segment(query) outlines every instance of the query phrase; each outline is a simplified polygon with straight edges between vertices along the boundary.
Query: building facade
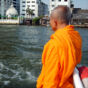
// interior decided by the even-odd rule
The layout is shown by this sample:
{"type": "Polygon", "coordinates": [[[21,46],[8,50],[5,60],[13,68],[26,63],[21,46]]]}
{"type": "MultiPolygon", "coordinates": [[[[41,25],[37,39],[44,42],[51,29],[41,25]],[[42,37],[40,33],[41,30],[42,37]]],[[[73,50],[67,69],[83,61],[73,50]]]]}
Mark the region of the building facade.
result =
{"type": "MultiPolygon", "coordinates": [[[[12,0],[13,6],[15,7],[18,12],[19,15],[20,13],[20,0],[12,0]]],[[[10,0],[10,1],[11,1],[11,0],[10,0]]]]}
{"type": "Polygon", "coordinates": [[[47,12],[49,12],[48,5],[43,2],[41,2],[38,6],[39,10],[38,11],[38,15],[41,16],[41,15],[48,16],[49,13],[47,12]]]}
{"type": "Polygon", "coordinates": [[[78,25],[83,25],[87,26],[88,24],[88,10],[86,10],[79,8],[74,8],[73,10],[73,14],[71,24],[78,25]]]}
{"type": "Polygon", "coordinates": [[[0,14],[2,17],[6,16],[6,12],[7,10],[11,5],[12,3],[13,5],[17,10],[19,14],[20,7],[19,9],[20,6],[19,3],[19,0],[0,0],[0,14]]]}
{"type": "Polygon", "coordinates": [[[20,0],[20,16],[23,17],[27,18],[29,14],[26,12],[27,8],[31,9],[33,11],[34,15],[31,17],[36,17],[41,16],[47,14],[48,9],[45,8],[48,8],[48,5],[44,3],[40,0],[20,0]],[[46,10],[47,10],[47,11],[46,12],[46,10]]]}
{"type": "Polygon", "coordinates": [[[52,10],[59,5],[65,5],[69,7],[71,6],[71,0],[50,0],[49,12],[51,15],[52,10]]]}

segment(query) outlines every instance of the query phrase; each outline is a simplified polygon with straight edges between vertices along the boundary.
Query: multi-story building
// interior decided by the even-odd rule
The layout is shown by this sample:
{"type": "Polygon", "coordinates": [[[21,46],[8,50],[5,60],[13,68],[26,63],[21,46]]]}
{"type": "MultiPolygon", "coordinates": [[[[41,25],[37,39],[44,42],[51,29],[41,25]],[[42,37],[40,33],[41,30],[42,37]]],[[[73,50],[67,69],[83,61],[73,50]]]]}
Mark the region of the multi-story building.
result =
{"type": "Polygon", "coordinates": [[[0,15],[2,16],[6,16],[6,12],[11,5],[12,3],[13,5],[16,9],[17,9],[17,10],[19,14],[19,8],[20,10],[19,6],[20,8],[19,4],[19,0],[0,0],[0,15]]]}
{"type": "Polygon", "coordinates": [[[49,11],[51,15],[52,10],[59,5],[65,5],[69,7],[71,6],[71,0],[50,0],[50,4],[49,11]]]}
{"type": "Polygon", "coordinates": [[[27,8],[31,9],[33,11],[34,15],[31,17],[36,17],[44,15],[48,14],[47,13],[47,11],[45,10],[49,10],[48,9],[48,5],[44,3],[40,0],[20,0],[20,16],[23,17],[27,18],[28,17],[28,13],[26,12],[27,8]],[[47,9],[46,9],[46,8],[47,8],[47,9]]]}
{"type": "MultiPolygon", "coordinates": [[[[15,7],[19,14],[20,14],[20,0],[12,0],[13,5],[15,7]]],[[[11,1],[11,0],[10,0],[10,1],[11,1]]]]}
{"type": "Polygon", "coordinates": [[[40,17],[42,15],[47,16],[49,11],[48,6],[48,5],[43,2],[41,2],[38,7],[39,8],[38,13],[40,17]]]}

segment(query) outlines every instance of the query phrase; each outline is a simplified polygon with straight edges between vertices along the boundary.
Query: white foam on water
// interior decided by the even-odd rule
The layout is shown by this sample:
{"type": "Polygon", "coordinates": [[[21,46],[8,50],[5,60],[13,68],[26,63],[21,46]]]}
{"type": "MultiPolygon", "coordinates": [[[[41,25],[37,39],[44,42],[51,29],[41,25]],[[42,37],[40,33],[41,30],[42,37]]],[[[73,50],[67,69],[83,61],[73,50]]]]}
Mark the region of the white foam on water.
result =
{"type": "Polygon", "coordinates": [[[0,69],[1,71],[4,67],[3,63],[0,62],[0,69]]]}
{"type": "Polygon", "coordinates": [[[0,81],[2,78],[2,74],[0,72],[0,81]]]}
{"type": "Polygon", "coordinates": [[[42,65],[42,62],[35,62],[35,64],[42,65]]]}
{"type": "Polygon", "coordinates": [[[26,72],[26,73],[28,77],[27,79],[35,82],[37,79],[36,77],[31,74],[31,72],[26,72]]]}
{"type": "Polygon", "coordinates": [[[8,85],[10,82],[11,81],[4,81],[4,85],[8,85]]]}
{"type": "Polygon", "coordinates": [[[16,74],[12,76],[11,79],[17,78],[19,76],[20,72],[15,71],[14,74],[16,74]]]}
{"type": "MultiPolygon", "coordinates": [[[[21,67],[17,69],[15,69],[15,70],[10,68],[6,66],[2,63],[0,61],[0,69],[1,71],[6,70],[6,72],[11,72],[12,75],[6,74],[7,73],[4,74],[0,73],[0,79],[1,81],[4,77],[4,80],[5,78],[7,79],[2,82],[5,84],[3,85],[7,85],[11,82],[6,80],[8,79],[8,80],[12,80],[16,79],[20,81],[25,81],[32,82],[36,82],[37,79],[31,72],[27,71],[23,71],[25,70],[21,67]],[[23,79],[22,76],[22,75],[25,75],[23,79]]],[[[38,63],[37,62],[37,64],[38,64],[38,63]]]]}
{"type": "Polygon", "coordinates": [[[6,69],[7,70],[11,70],[9,68],[2,63],[0,61],[0,70],[6,69]]]}

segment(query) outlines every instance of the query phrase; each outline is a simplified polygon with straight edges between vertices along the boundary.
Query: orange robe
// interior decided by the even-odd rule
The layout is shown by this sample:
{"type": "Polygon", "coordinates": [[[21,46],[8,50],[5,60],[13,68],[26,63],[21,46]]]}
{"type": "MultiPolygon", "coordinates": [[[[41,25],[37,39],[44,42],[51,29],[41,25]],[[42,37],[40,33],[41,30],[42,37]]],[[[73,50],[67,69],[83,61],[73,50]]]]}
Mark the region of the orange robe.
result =
{"type": "Polygon", "coordinates": [[[70,25],[66,26],[66,27],[62,29],[58,29],[55,33],[51,35],[51,39],[48,42],[44,47],[44,50],[42,56],[42,69],[40,74],[37,80],[37,84],[36,87],[39,88],[74,88],[73,84],[73,80],[72,76],[75,66],[80,63],[82,54],[81,52],[82,40],[79,33],[75,30],[74,31],[74,26],[70,25]]]}

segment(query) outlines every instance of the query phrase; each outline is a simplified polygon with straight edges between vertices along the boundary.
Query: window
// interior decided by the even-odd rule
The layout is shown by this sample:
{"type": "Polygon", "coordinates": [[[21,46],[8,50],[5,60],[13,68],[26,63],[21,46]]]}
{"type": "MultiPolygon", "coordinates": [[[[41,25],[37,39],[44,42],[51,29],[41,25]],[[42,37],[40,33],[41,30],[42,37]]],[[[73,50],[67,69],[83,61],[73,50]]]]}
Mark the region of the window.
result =
{"type": "Polygon", "coordinates": [[[14,1],[13,4],[16,4],[14,1]]]}
{"type": "Polygon", "coordinates": [[[66,2],[69,0],[64,0],[66,2]]]}
{"type": "Polygon", "coordinates": [[[35,7],[35,5],[32,5],[32,7],[35,7]]]}
{"type": "Polygon", "coordinates": [[[26,14],[20,14],[24,16],[26,14]]]}
{"type": "Polygon", "coordinates": [[[17,0],[12,0],[15,1],[17,0]]]}
{"type": "Polygon", "coordinates": [[[52,5],[53,8],[55,5],[52,5]]]}
{"type": "Polygon", "coordinates": [[[30,5],[27,5],[27,7],[30,7],[30,5]]]}
{"type": "Polygon", "coordinates": [[[35,1],[32,1],[32,3],[35,3],[35,1]]]}
{"type": "Polygon", "coordinates": [[[27,3],[30,3],[30,1],[27,1],[27,3]]]}
{"type": "Polygon", "coordinates": [[[26,11],[24,9],[21,11],[26,11]]]}
{"type": "Polygon", "coordinates": [[[34,11],[35,11],[35,9],[31,10],[34,11]]]}
{"type": "Polygon", "coordinates": [[[60,2],[62,0],[57,0],[60,2]]]}
{"type": "Polygon", "coordinates": [[[21,2],[24,3],[25,3],[25,1],[21,2]]]}
{"type": "Polygon", "coordinates": [[[21,6],[24,7],[25,7],[25,5],[21,6]]]}

